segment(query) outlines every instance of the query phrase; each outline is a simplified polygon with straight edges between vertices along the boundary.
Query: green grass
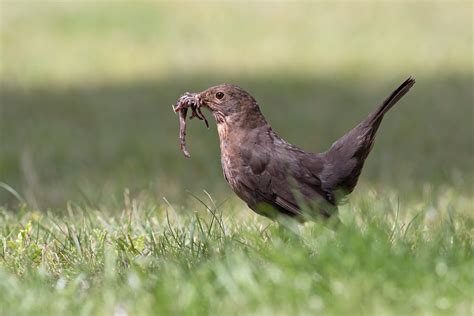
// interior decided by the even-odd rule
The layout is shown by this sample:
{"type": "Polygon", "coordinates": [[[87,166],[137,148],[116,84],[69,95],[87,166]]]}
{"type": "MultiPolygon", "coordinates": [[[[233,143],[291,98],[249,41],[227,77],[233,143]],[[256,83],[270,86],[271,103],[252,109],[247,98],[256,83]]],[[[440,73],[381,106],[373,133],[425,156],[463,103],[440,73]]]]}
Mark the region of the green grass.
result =
{"type": "Polygon", "coordinates": [[[474,197],[474,142],[473,123],[472,6],[471,2],[299,3],[223,3],[82,2],[55,2],[1,1],[0,6],[0,315],[36,314],[107,315],[117,314],[256,315],[468,315],[474,313],[474,197]],[[224,81],[239,84],[254,95],[273,128],[287,140],[310,151],[322,151],[365,116],[410,74],[418,79],[415,86],[385,118],[356,190],[340,211],[343,225],[332,231],[320,222],[286,228],[256,215],[234,196],[222,177],[215,126],[208,130],[194,121],[189,124],[188,143],[192,158],[187,161],[178,149],[178,120],[169,107],[185,91],[199,91],[224,81]]]}
{"type": "Polygon", "coordinates": [[[471,214],[462,212],[471,201],[464,201],[458,196],[446,193],[436,199],[447,208],[434,208],[427,205],[400,205],[396,199],[375,196],[370,193],[341,209],[342,224],[334,231],[320,224],[294,225],[293,231],[266,220],[237,214],[240,209],[225,205],[219,208],[203,194],[199,198],[204,203],[181,214],[168,205],[125,195],[121,211],[111,214],[87,205],[68,204],[69,215],[61,216],[30,211],[26,206],[14,213],[2,210],[0,229],[0,278],[0,303],[3,315],[20,314],[81,314],[110,315],[120,311],[135,315],[151,314],[220,315],[312,315],[320,313],[327,315],[426,315],[430,314],[453,315],[468,315],[472,310],[472,298],[474,293],[473,250],[474,219],[471,214]]]}

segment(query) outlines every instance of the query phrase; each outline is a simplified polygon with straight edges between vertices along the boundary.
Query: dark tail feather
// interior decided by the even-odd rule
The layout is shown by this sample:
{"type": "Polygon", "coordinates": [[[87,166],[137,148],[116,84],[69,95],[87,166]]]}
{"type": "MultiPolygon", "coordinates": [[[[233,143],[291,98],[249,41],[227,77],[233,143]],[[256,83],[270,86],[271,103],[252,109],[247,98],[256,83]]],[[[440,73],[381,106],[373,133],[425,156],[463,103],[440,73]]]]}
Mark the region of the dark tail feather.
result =
{"type": "Polygon", "coordinates": [[[410,89],[415,83],[415,79],[412,77],[410,77],[406,80],[394,91],[391,94],[375,111],[371,113],[366,121],[370,125],[374,124],[378,125],[386,112],[391,109],[391,107],[397,103],[410,89]]]}
{"type": "Polygon", "coordinates": [[[415,80],[410,77],[404,82],[374,111],[363,121],[333,144],[329,150],[325,153],[325,158],[327,162],[321,176],[322,181],[326,190],[332,192],[335,190],[341,190],[345,194],[349,194],[354,189],[366,158],[370,152],[373,145],[376,133],[379,126],[385,113],[405,95],[414,84],[415,80]]]}

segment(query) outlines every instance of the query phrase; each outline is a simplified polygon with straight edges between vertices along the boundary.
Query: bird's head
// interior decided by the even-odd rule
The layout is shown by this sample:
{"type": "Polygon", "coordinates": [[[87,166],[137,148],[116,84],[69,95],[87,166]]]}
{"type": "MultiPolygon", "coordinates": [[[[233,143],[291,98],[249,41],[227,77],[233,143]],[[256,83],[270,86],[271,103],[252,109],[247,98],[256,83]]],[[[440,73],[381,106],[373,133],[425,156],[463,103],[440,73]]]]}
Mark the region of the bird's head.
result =
{"type": "Polygon", "coordinates": [[[256,101],[251,95],[241,88],[235,85],[227,84],[222,84],[207,89],[204,91],[196,95],[196,97],[199,101],[200,106],[207,107],[212,113],[218,124],[224,123],[230,125],[237,125],[241,126],[246,125],[251,125],[251,126],[264,120],[256,101]]]}

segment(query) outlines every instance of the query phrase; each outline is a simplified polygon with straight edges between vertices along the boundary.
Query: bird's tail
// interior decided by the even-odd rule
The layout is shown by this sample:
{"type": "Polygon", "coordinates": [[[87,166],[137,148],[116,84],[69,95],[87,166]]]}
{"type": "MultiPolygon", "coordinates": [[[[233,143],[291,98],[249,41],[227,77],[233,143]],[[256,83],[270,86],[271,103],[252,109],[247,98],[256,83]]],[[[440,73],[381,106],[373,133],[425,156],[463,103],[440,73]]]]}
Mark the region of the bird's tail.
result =
{"type": "Polygon", "coordinates": [[[385,113],[405,95],[414,84],[415,80],[410,77],[404,82],[380,105],[364,120],[354,128],[334,143],[328,151],[324,154],[327,164],[322,173],[322,180],[325,185],[327,191],[341,190],[345,194],[351,193],[357,182],[366,158],[372,149],[376,133],[385,113]]]}
{"type": "Polygon", "coordinates": [[[367,125],[375,125],[377,127],[386,112],[392,108],[410,89],[415,83],[415,78],[410,77],[402,83],[397,89],[393,91],[389,97],[380,105],[377,108],[374,112],[372,112],[366,120],[367,125]]]}

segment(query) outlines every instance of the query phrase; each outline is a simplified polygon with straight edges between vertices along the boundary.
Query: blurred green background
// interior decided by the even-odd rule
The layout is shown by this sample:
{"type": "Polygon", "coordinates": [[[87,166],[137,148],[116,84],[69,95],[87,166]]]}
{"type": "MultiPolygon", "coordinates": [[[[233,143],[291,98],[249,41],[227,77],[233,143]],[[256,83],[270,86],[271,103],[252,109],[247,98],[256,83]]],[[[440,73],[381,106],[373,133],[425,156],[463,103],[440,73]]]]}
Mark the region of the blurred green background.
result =
{"type": "MultiPolygon", "coordinates": [[[[73,2],[46,2],[1,1],[0,86],[0,180],[13,188],[40,210],[60,208],[69,200],[105,205],[122,199],[124,190],[185,203],[188,192],[208,191],[220,201],[233,196],[222,176],[215,124],[208,132],[200,122],[190,121],[187,139],[192,158],[185,159],[178,147],[178,118],[171,110],[171,105],[184,91],[200,91],[212,85],[226,82],[240,85],[255,97],[272,126],[285,139],[309,151],[322,151],[364,117],[409,75],[417,77],[416,86],[387,116],[380,130],[376,144],[361,177],[361,187],[394,190],[403,199],[414,199],[427,187],[434,193],[452,188],[464,195],[471,195],[474,176],[472,161],[474,153],[473,129],[472,2],[423,2],[269,3],[231,3],[73,2]]],[[[0,189],[0,205],[13,205],[16,201],[12,193],[0,189]]]]}

